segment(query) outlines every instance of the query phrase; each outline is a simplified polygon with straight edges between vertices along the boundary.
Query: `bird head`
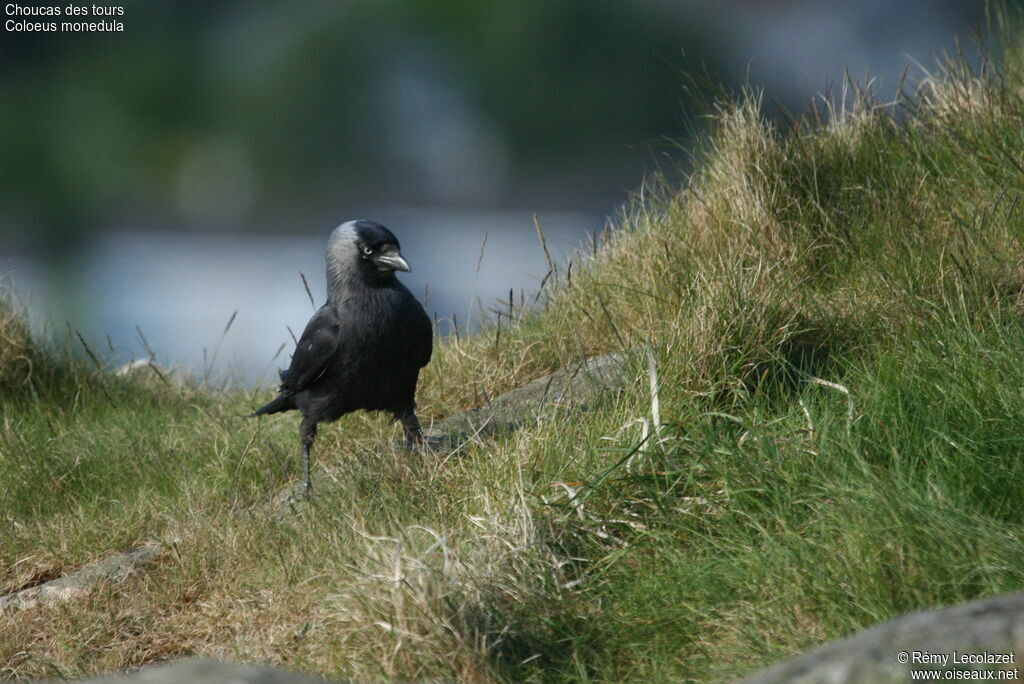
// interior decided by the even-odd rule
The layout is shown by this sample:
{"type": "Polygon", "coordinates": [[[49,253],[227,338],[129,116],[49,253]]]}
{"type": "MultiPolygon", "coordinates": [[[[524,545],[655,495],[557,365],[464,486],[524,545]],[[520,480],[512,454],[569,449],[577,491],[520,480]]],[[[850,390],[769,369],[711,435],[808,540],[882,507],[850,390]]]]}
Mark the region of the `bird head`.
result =
{"type": "Polygon", "coordinates": [[[395,271],[411,272],[411,268],[401,254],[398,240],[388,228],[376,222],[365,220],[357,220],[343,223],[334,230],[329,238],[327,250],[327,262],[329,281],[340,282],[356,279],[368,284],[382,283],[392,278],[395,271]]]}

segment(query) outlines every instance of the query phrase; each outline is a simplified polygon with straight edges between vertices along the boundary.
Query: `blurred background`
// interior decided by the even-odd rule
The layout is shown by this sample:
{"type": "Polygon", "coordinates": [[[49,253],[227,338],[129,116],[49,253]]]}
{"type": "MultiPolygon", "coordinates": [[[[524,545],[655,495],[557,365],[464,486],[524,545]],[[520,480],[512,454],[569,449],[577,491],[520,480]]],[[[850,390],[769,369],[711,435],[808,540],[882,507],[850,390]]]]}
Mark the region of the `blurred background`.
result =
{"type": "MultiPolygon", "coordinates": [[[[269,382],[277,365],[286,365],[293,341],[313,310],[299,275],[304,272],[319,306],[324,297],[323,248],[331,228],[349,218],[375,219],[393,228],[414,271],[404,279],[445,331],[477,325],[495,299],[536,291],[547,269],[534,226],[534,213],[553,252],[563,258],[600,229],[648,173],[685,174],[687,141],[703,112],[692,81],[736,89],[745,81],[766,91],[766,117],[777,113],[775,104],[798,111],[807,98],[842,83],[845,69],[857,80],[873,79],[880,98],[891,98],[908,63],[932,68],[936,54],[967,43],[985,19],[982,0],[457,0],[306,0],[285,4],[274,0],[126,2],[122,33],[0,33],[0,275],[28,308],[36,331],[60,334],[70,326],[113,365],[154,353],[158,362],[248,382],[269,382]]],[[[924,76],[912,65],[910,80],[924,76]]]]}

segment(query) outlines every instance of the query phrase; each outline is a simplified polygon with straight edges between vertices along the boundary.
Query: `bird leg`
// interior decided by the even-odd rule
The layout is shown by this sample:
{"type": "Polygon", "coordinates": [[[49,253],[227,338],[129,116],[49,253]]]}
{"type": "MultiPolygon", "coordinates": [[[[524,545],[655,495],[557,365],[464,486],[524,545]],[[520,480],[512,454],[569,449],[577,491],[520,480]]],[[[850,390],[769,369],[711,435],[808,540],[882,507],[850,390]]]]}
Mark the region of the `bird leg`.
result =
{"type": "Polygon", "coordinates": [[[407,448],[411,451],[420,447],[423,442],[423,438],[421,428],[413,409],[410,408],[395,415],[402,424],[407,448]]]}
{"type": "Polygon", "coordinates": [[[317,422],[304,417],[300,425],[300,439],[302,447],[303,461],[304,487],[306,495],[310,493],[311,489],[310,462],[310,450],[317,433],[317,422]]]}

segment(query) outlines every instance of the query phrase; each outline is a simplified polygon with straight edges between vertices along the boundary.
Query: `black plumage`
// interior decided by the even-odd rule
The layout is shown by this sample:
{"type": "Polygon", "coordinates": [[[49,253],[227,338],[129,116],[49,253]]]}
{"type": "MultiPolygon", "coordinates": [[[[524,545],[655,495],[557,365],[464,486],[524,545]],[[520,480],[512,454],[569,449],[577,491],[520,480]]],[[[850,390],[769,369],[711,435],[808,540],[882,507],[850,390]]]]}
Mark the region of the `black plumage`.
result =
{"type": "Polygon", "coordinates": [[[362,220],[343,223],[332,232],[326,249],[328,301],[311,318],[299,340],[287,371],[282,371],[279,395],[251,415],[256,416],[297,409],[302,413],[300,432],[306,489],[310,489],[309,454],[319,423],[332,421],[358,409],[387,411],[402,423],[409,448],[419,445],[422,439],[413,401],[419,372],[431,359],[433,334],[431,323],[421,304],[395,276],[395,270],[411,271],[401,254],[398,240],[387,228],[375,222],[362,220]]]}

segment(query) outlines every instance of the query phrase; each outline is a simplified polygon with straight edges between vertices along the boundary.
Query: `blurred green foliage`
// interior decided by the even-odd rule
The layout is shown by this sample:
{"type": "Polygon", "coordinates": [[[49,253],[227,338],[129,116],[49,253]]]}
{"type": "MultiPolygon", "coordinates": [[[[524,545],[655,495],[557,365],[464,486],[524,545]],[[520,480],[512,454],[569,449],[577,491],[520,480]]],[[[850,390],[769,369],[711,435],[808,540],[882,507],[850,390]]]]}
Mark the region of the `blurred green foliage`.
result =
{"type": "MultiPolygon", "coordinates": [[[[702,61],[712,54],[707,18],[669,22],[659,2],[638,7],[610,0],[530,2],[360,2],[136,2],[126,1],[123,33],[5,33],[0,52],[0,228],[22,226],[47,243],[74,245],[73,237],[110,218],[157,215],[178,222],[182,175],[193,155],[211,166],[194,181],[228,204],[233,191],[256,197],[245,205],[245,216],[329,203],[434,201],[400,146],[420,147],[420,139],[396,140],[392,101],[418,79],[430,106],[444,111],[447,97],[493,131],[500,144],[508,179],[487,201],[510,204],[514,198],[536,203],[548,195],[572,198],[587,192],[614,192],[634,183],[650,156],[645,144],[683,130],[677,69],[684,61],[682,50],[702,61]],[[222,178],[240,167],[245,178],[235,183],[222,178]],[[587,183],[556,182],[581,177],[587,183]],[[402,87],[388,92],[389,79],[402,87]]],[[[400,116],[417,122],[416,83],[400,116]]]]}

